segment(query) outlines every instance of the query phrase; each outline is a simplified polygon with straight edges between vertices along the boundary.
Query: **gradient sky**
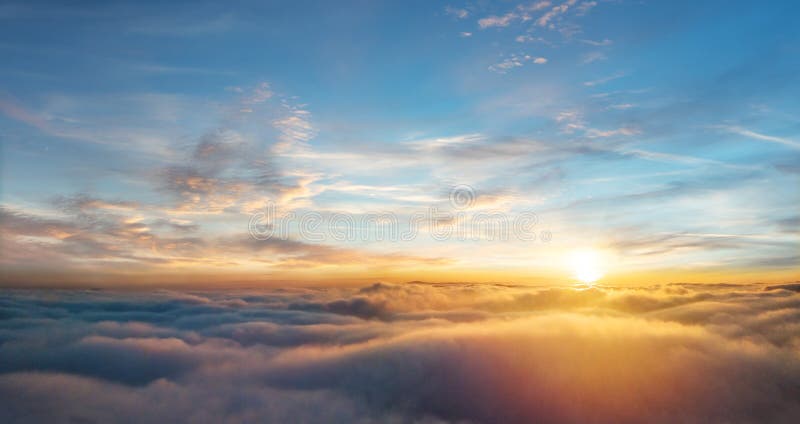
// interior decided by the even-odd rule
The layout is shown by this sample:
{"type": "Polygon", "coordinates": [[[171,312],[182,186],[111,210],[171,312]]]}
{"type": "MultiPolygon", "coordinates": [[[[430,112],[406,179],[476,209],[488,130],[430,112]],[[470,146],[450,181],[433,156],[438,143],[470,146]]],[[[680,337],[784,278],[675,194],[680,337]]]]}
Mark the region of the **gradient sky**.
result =
{"type": "Polygon", "coordinates": [[[565,260],[574,249],[592,249],[602,257],[608,281],[779,281],[800,279],[800,34],[797,1],[567,1],[527,2],[185,2],[86,2],[68,6],[60,2],[2,2],[0,8],[0,115],[3,284],[181,282],[424,280],[453,281],[571,281],[565,260]],[[452,188],[468,186],[475,190],[462,218],[492,211],[511,217],[536,212],[535,240],[436,240],[424,224],[413,240],[380,240],[370,228],[356,228],[357,240],[303,237],[297,225],[288,225],[288,237],[257,241],[247,233],[250,219],[271,201],[278,215],[318,213],[325,225],[336,213],[360,219],[370,214],[393,213],[401,223],[432,208],[448,212],[452,188]]]}

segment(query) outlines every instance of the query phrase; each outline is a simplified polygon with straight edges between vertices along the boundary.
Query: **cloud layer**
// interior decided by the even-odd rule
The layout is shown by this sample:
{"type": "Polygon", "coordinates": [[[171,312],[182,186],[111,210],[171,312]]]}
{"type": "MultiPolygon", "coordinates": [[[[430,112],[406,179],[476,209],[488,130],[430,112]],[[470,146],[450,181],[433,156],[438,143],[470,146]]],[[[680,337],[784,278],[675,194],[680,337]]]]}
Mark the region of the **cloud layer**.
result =
{"type": "Polygon", "coordinates": [[[244,421],[343,422],[793,422],[800,418],[800,295],[796,286],[688,285],[584,289],[476,284],[379,283],[361,288],[130,292],[6,290],[0,293],[0,408],[9,422],[240,422],[244,421]]]}

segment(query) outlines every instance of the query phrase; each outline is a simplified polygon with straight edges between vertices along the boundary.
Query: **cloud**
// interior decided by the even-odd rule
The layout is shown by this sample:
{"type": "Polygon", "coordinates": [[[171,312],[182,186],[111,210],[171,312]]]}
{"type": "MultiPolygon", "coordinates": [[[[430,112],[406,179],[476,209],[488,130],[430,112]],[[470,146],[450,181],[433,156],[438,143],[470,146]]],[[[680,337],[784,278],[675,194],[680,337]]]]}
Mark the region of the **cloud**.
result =
{"type": "Polygon", "coordinates": [[[565,14],[576,2],[576,0],[568,0],[563,3],[552,8],[547,12],[541,16],[536,20],[536,25],[543,27],[550,25],[551,27],[554,24],[550,23],[561,15],[565,14]]]}
{"type": "Polygon", "coordinates": [[[796,215],[786,218],[780,219],[776,222],[781,231],[788,233],[800,233],[800,215],[796,215]]]}
{"type": "MultiPolygon", "coordinates": [[[[539,36],[531,35],[543,29],[557,31],[566,39],[570,39],[581,32],[581,27],[570,18],[586,15],[598,3],[593,1],[578,2],[577,0],[567,0],[555,5],[549,1],[540,1],[527,4],[520,4],[504,14],[487,16],[476,21],[480,29],[497,28],[504,28],[513,25],[527,25],[526,34],[515,37],[516,42],[524,42],[537,41],[552,45],[539,36]]],[[[588,40],[588,44],[597,45],[607,45],[602,42],[595,42],[588,40]]]]}
{"type": "Polygon", "coordinates": [[[535,37],[528,34],[524,34],[526,35],[521,35],[516,37],[515,40],[516,41],[520,43],[531,42],[538,42],[546,44],[550,44],[544,38],[540,37],[535,37]]]}
{"type": "Polygon", "coordinates": [[[732,416],[743,420],[759,418],[776,419],[797,413],[797,406],[772,396],[773,389],[786,396],[790,392],[777,388],[798,376],[795,366],[787,375],[783,365],[771,347],[740,346],[710,333],[673,324],[651,324],[647,329],[637,320],[613,318],[586,318],[567,314],[520,320],[512,323],[494,324],[484,329],[468,325],[416,334],[387,343],[356,349],[298,352],[276,358],[274,368],[267,372],[266,380],[281,387],[304,390],[325,389],[345,392],[377,409],[397,408],[414,417],[434,416],[449,421],[460,420],[518,422],[542,421],[547,422],[634,422],[651,417],[650,412],[657,409],[672,419],[690,421],[732,416]],[[617,365],[623,356],[631,366],[617,365]],[[743,368],[753,370],[753,374],[737,372],[743,368]],[[731,385],[742,389],[730,391],[731,385]]]}
{"type": "Polygon", "coordinates": [[[370,416],[369,411],[360,410],[358,405],[340,396],[327,392],[303,393],[273,389],[250,383],[237,383],[234,387],[212,380],[187,386],[163,379],[141,388],[136,388],[94,379],[65,374],[49,373],[14,373],[0,376],[0,391],[5,399],[4,418],[7,423],[86,422],[127,422],[130,416],[140,423],[179,422],[242,422],[263,420],[269,422],[353,422],[370,416]],[[309,404],[319,405],[309,409],[309,404]],[[58,386],[61,390],[53,391],[58,386]]]}
{"type": "Polygon", "coordinates": [[[262,82],[252,89],[252,90],[248,95],[241,99],[241,103],[244,105],[254,105],[263,103],[270,99],[274,94],[270,87],[270,84],[267,82],[262,82]]]}
{"type": "Polygon", "coordinates": [[[488,69],[493,72],[501,74],[505,74],[510,70],[518,67],[522,67],[527,62],[531,62],[535,64],[543,64],[547,63],[547,59],[543,57],[535,57],[527,54],[519,55],[514,54],[495,64],[489,66],[488,69]]]}
{"type": "Polygon", "coordinates": [[[598,86],[623,77],[627,75],[624,73],[616,73],[616,74],[606,77],[584,82],[583,84],[588,87],[598,86]]]}
{"type": "Polygon", "coordinates": [[[749,130],[741,127],[728,125],[721,125],[714,127],[721,130],[756,140],[783,145],[792,149],[800,149],[800,142],[787,138],[768,135],[749,130]]]}
{"type": "Polygon", "coordinates": [[[589,52],[591,53],[587,53],[582,56],[582,63],[587,64],[607,59],[606,55],[604,53],[600,52],[589,52]]]}
{"type": "Polygon", "coordinates": [[[289,115],[275,120],[271,124],[280,131],[279,141],[275,146],[276,151],[283,152],[294,147],[301,146],[316,136],[317,131],[310,121],[311,115],[309,111],[296,107],[289,107],[289,115]]]}
{"type": "Polygon", "coordinates": [[[781,246],[783,242],[754,235],[740,234],[686,233],[664,233],[652,235],[646,235],[638,234],[634,229],[629,229],[629,235],[616,237],[615,241],[611,244],[612,248],[619,250],[621,254],[633,256],[638,255],[658,255],[678,250],[738,250],[753,249],[759,246],[781,246]]]}
{"type": "Polygon", "coordinates": [[[585,121],[581,112],[577,110],[565,110],[558,113],[555,118],[556,122],[560,124],[563,132],[570,134],[576,131],[581,131],[585,130],[587,124],[585,121]]]}
{"type": "Polygon", "coordinates": [[[605,39],[598,41],[594,40],[584,39],[579,41],[581,42],[589,45],[596,46],[607,46],[613,44],[612,40],[606,39],[605,39]]]}
{"type": "MultiPolygon", "coordinates": [[[[155,222],[143,219],[133,218],[128,214],[132,210],[123,202],[112,202],[90,198],[84,194],[73,197],[62,197],[55,199],[55,203],[63,207],[66,215],[48,217],[8,208],[2,208],[0,215],[0,232],[3,236],[2,243],[4,251],[15,252],[3,258],[9,268],[44,269],[61,266],[67,269],[76,266],[118,261],[117,265],[154,265],[169,262],[169,258],[157,253],[188,254],[204,243],[198,238],[172,234],[169,230],[156,234],[150,224],[163,226],[164,221],[155,222]]],[[[167,229],[176,229],[171,224],[167,229]]]]}
{"type": "Polygon", "coordinates": [[[445,9],[445,13],[458,19],[464,19],[468,17],[469,15],[469,11],[465,9],[461,8],[457,8],[450,6],[446,6],[445,9]]]}
{"type": "Polygon", "coordinates": [[[602,138],[616,136],[620,135],[625,136],[631,136],[640,134],[640,131],[636,129],[628,127],[623,127],[618,129],[608,130],[588,129],[586,133],[587,137],[592,138],[602,138]]]}
{"type": "Polygon", "coordinates": [[[267,262],[271,262],[274,266],[293,268],[306,268],[310,266],[330,264],[347,265],[361,264],[374,267],[380,267],[389,265],[412,264],[445,264],[450,262],[448,258],[438,257],[430,257],[397,253],[373,253],[365,250],[322,244],[312,243],[286,238],[273,237],[265,240],[258,240],[251,237],[246,233],[222,238],[215,241],[216,246],[227,252],[237,253],[246,257],[261,258],[265,252],[273,254],[267,262]]]}
{"type": "Polygon", "coordinates": [[[543,147],[539,141],[522,138],[504,137],[495,139],[478,134],[465,134],[458,136],[419,140],[407,143],[412,156],[423,153],[439,157],[446,161],[453,159],[476,161],[483,161],[489,158],[495,158],[499,160],[507,160],[526,154],[540,151],[543,147]]]}
{"type": "Polygon", "coordinates": [[[17,102],[13,99],[3,96],[7,98],[0,98],[0,112],[1,112],[8,117],[36,128],[45,133],[55,133],[55,131],[51,129],[49,124],[45,118],[36,113],[29,110],[17,102]]]}
{"type": "Polygon", "coordinates": [[[518,9],[523,11],[528,12],[538,11],[546,8],[552,4],[550,1],[535,1],[537,2],[532,2],[527,5],[522,4],[518,6],[518,9]]]}
{"type": "MultiPolygon", "coordinates": [[[[310,112],[282,101],[277,118],[273,118],[272,124],[278,131],[277,140],[269,144],[273,154],[263,154],[260,144],[232,128],[222,127],[205,132],[193,143],[183,149],[185,158],[181,161],[165,166],[153,172],[153,178],[156,188],[169,195],[175,203],[172,212],[179,214],[194,214],[251,213],[254,209],[263,208],[269,199],[285,208],[314,194],[309,187],[319,176],[296,170],[286,171],[275,165],[279,154],[288,150],[305,148],[305,143],[317,133],[310,122],[310,112]]],[[[273,95],[267,83],[261,83],[247,93],[239,103],[254,108],[268,101],[273,95]]],[[[254,110],[249,108],[247,112],[237,111],[246,119],[254,110]]]]}
{"type": "Polygon", "coordinates": [[[209,422],[268,420],[347,422],[363,421],[434,422],[710,422],[794,422],[800,415],[800,403],[794,395],[800,371],[796,350],[800,337],[800,297],[796,285],[673,284],[635,287],[597,287],[585,290],[562,287],[532,287],[507,284],[431,284],[418,282],[402,284],[379,283],[359,288],[347,287],[170,291],[53,291],[21,290],[0,292],[0,402],[6,422],[102,421],[122,423],[135,416],[138,422],[191,421],[209,422]]]}
{"type": "Polygon", "coordinates": [[[383,319],[388,319],[389,315],[385,308],[383,302],[376,302],[364,297],[355,297],[350,299],[343,299],[325,303],[303,303],[290,305],[290,309],[333,313],[346,315],[350,315],[365,319],[370,319],[374,318],[383,319]]]}
{"type": "Polygon", "coordinates": [[[635,104],[627,103],[622,103],[618,104],[615,104],[609,105],[609,108],[619,110],[624,110],[632,108],[637,106],[635,104]]]}
{"type": "Polygon", "coordinates": [[[492,27],[506,27],[518,20],[524,22],[530,21],[532,18],[530,14],[532,12],[538,11],[547,7],[551,4],[549,1],[538,1],[527,5],[521,4],[516,7],[514,11],[511,11],[501,16],[493,15],[478,20],[478,24],[481,29],[484,29],[492,27]]]}
{"type": "MultiPolygon", "coordinates": [[[[409,254],[401,252],[381,252],[306,242],[276,236],[266,240],[256,240],[245,232],[220,236],[199,237],[196,233],[198,226],[190,222],[168,218],[140,217],[106,211],[101,208],[85,208],[60,217],[48,218],[8,208],[0,208],[0,233],[3,237],[0,245],[4,252],[2,262],[7,268],[2,278],[5,284],[20,285],[31,285],[37,282],[36,272],[59,269],[59,276],[48,277],[47,283],[63,282],[87,272],[96,273],[92,280],[102,280],[109,278],[107,273],[116,270],[163,272],[176,265],[193,265],[258,263],[261,268],[284,269],[303,269],[334,264],[380,269],[390,266],[417,265],[445,265],[452,261],[444,257],[409,254]],[[32,273],[27,279],[16,276],[11,270],[32,273]]],[[[67,204],[86,203],[86,197],[78,196],[79,201],[72,199],[58,200],[67,204]]]]}
{"type": "Polygon", "coordinates": [[[502,16],[492,16],[481,18],[478,22],[479,28],[484,29],[494,27],[505,27],[509,25],[514,20],[518,18],[517,14],[510,12],[502,16]]]}
{"type": "Polygon", "coordinates": [[[577,8],[577,12],[579,15],[583,15],[589,12],[593,7],[597,6],[598,3],[595,1],[584,1],[579,4],[577,8]]]}

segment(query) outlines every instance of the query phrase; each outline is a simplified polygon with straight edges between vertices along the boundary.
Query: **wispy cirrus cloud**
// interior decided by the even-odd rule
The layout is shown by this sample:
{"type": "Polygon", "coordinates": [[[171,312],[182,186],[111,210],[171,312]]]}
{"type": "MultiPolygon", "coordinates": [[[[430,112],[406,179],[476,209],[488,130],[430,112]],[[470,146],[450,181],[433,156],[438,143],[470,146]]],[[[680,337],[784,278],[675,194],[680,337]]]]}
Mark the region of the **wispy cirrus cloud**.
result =
{"type": "Polygon", "coordinates": [[[633,136],[642,133],[635,128],[625,127],[615,129],[607,130],[603,130],[592,128],[588,129],[586,132],[587,137],[594,138],[600,138],[616,136],[633,136]]]}
{"type": "Polygon", "coordinates": [[[612,44],[613,44],[612,40],[605,38],[607,39],[600,40],[596,40],[584,39],[580,40],[580,42],[593,46],[608,46],[612,44]]]}
{"type": "Polygon", "coordinates": [[[627,76],[627,74],[623,72],[619,72],[612,75],[606,77],[600,78],[594,80],[586,81],[583,84],[584,86],[591,87],[599,86],[623,77],[627,76]]]}
{"type": "Polygon", "coordinates": [[[729,125],[718,125],[712,127],[720,130],[756,140],[771,143],[779,144],[792,149],[800,149],[800,142],[789,138],[773,136],[761,133],[737,126],[729,125]]]}
{"type": "Polygon", "coordinates": [[[595,51],[597,52],[591,52],[587,53],[582,56],[582,63],[587,64],[607,59],[607,57],[604,53],[595,51]]]}

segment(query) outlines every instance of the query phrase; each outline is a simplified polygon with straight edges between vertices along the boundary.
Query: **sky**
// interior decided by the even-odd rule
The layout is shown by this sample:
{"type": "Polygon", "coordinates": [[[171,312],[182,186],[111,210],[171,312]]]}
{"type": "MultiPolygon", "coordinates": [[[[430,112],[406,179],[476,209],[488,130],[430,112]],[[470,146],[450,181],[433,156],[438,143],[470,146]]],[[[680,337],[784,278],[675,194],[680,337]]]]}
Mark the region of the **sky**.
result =
{"type": "Polygon", "coordinates": [[[77,1],[0,1],[0,412],[4,422],[203,423],[549,423],[800,422],[800,101],[800,6],[798,2],[580,0],[520,1],[77,1]]]}
{"type": "Polygon", "coordinates": [[[377,281],[479,281],[572,284],[578,279],[624,284],[651,282],[786,282],[800,280],[800,36],[797,2],[681,1],[359,2],[1,2],[0,7],[0,257],[2,286],[66,285],[324,283],[359,284],[377,281]]]}

